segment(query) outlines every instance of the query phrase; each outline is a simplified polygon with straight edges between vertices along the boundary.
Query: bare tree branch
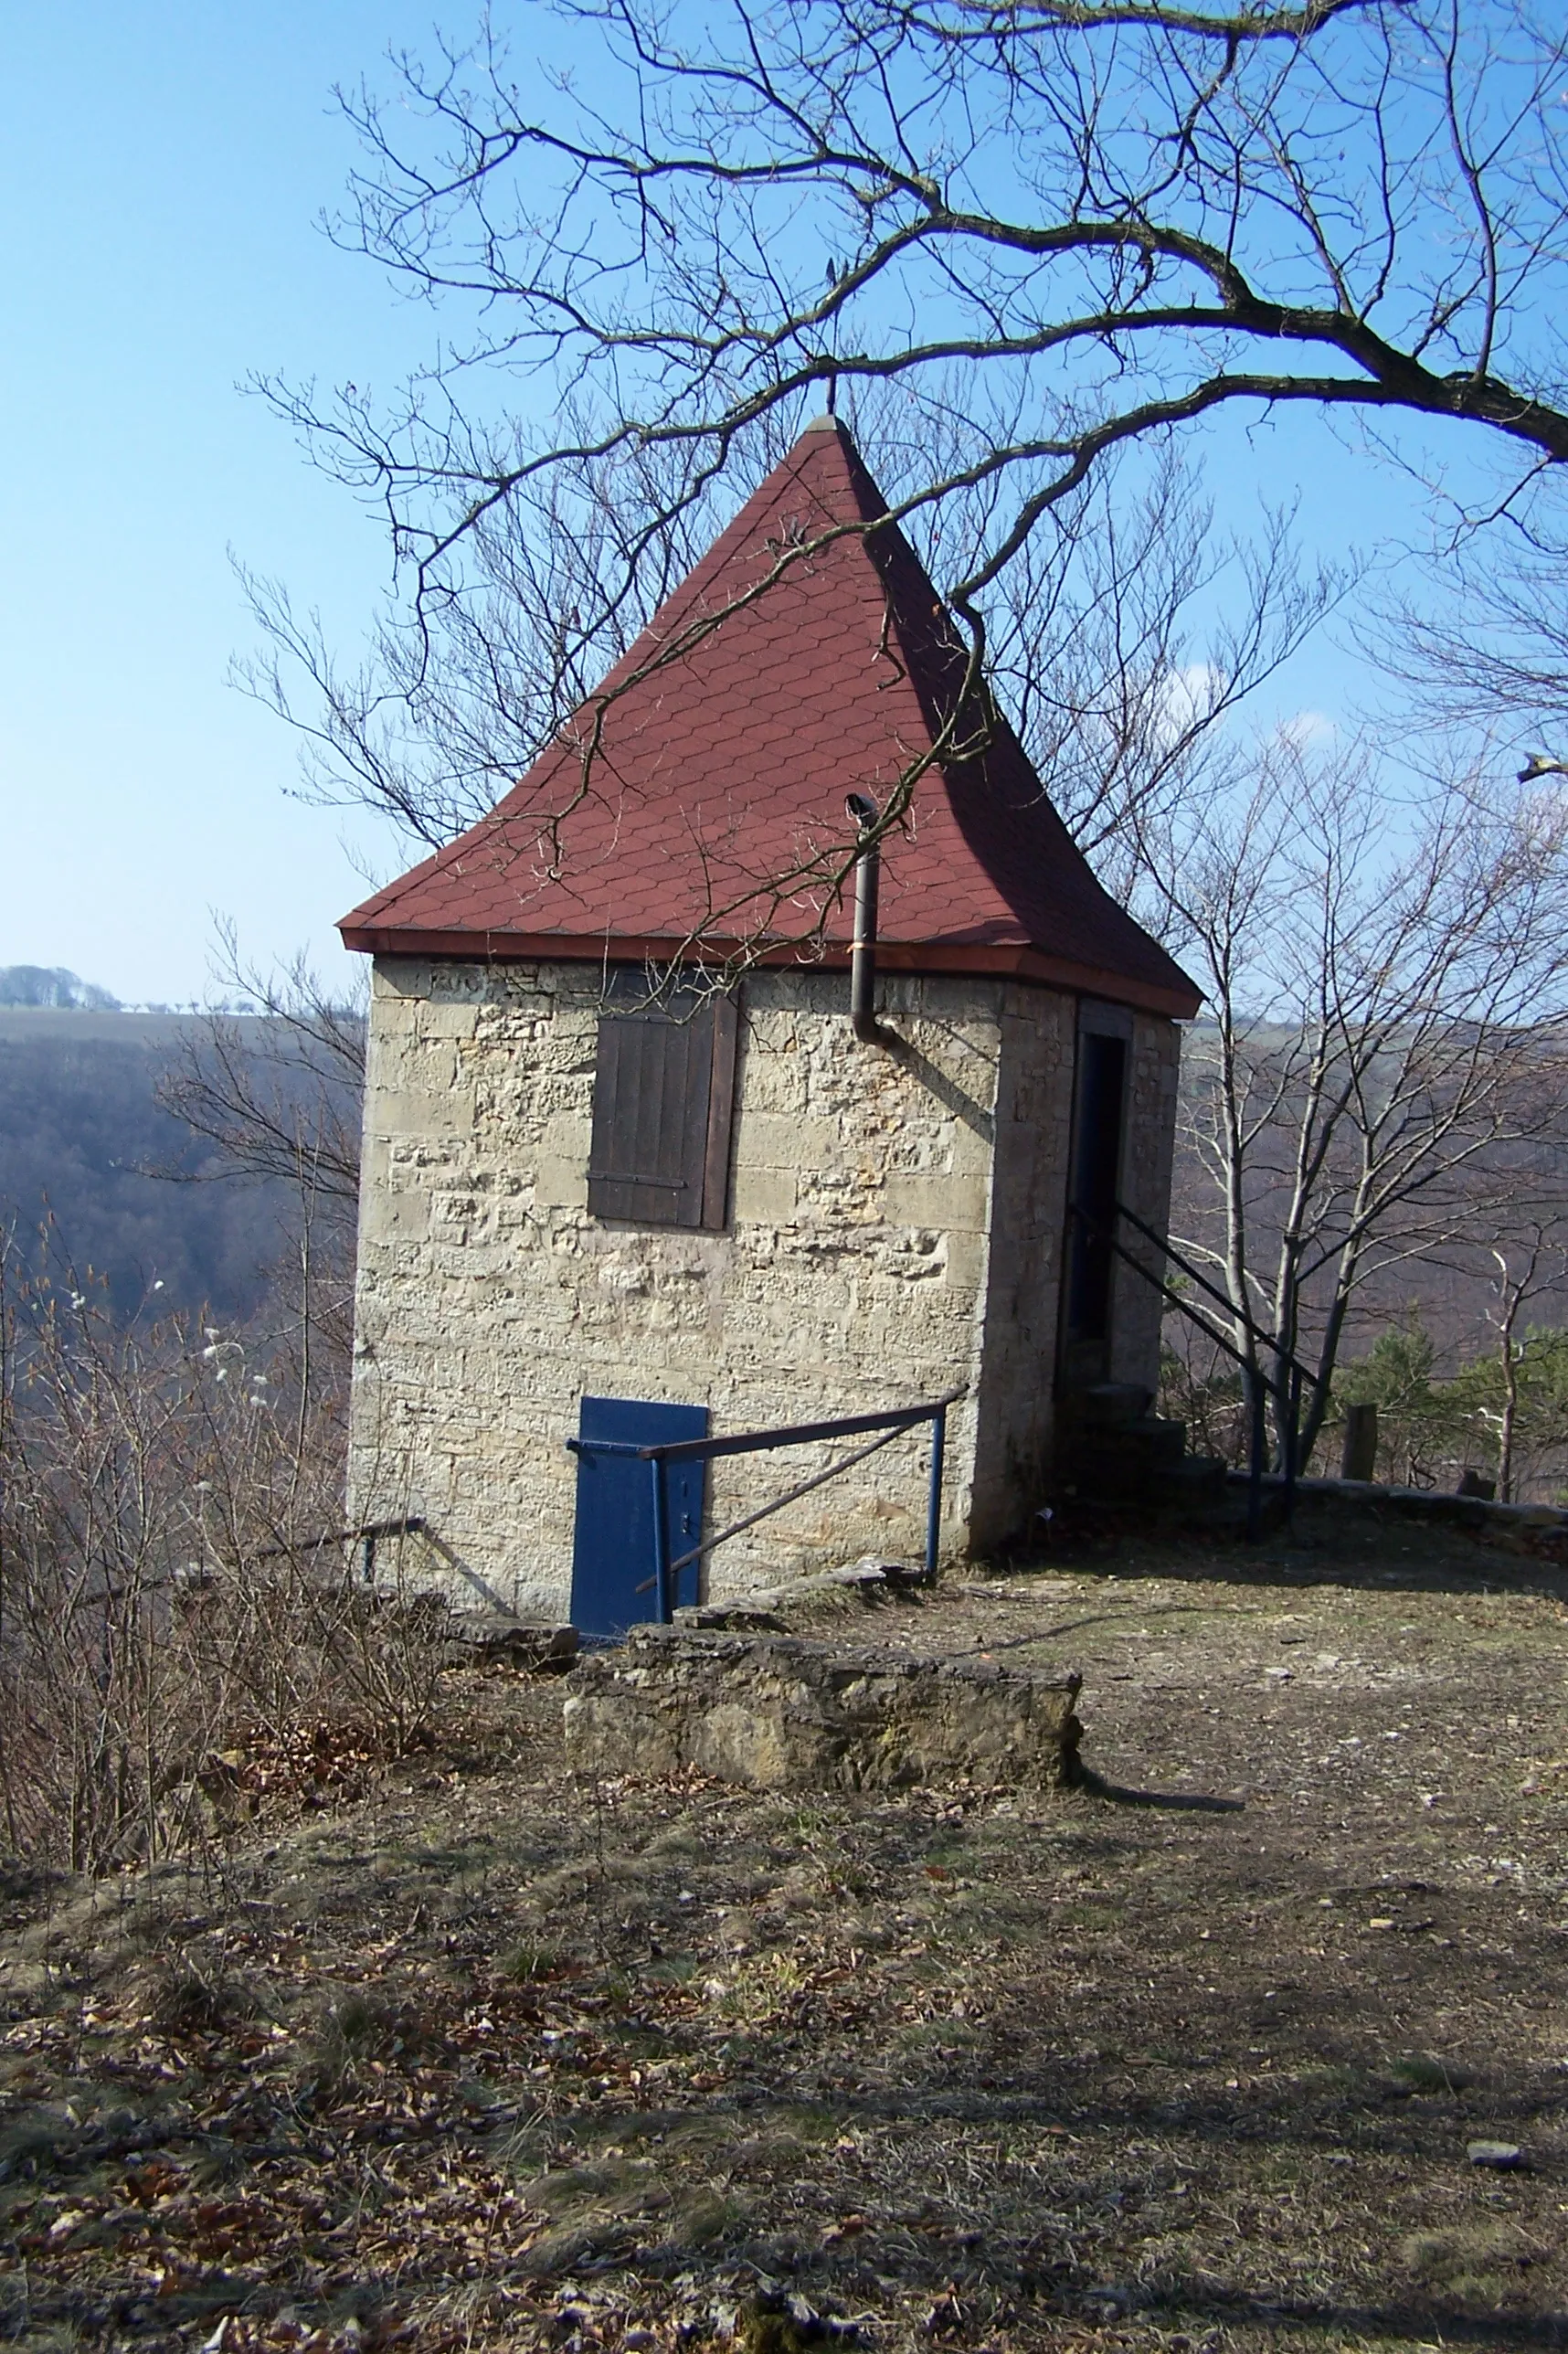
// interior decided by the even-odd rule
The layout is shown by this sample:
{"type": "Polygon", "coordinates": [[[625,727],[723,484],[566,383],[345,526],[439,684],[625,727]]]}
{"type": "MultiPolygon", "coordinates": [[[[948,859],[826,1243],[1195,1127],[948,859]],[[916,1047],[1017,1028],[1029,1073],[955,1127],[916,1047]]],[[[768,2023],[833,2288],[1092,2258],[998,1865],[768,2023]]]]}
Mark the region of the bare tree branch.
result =
{"type": "MultiPolygon", "coordinates": [[[[1278,525],[1267,525],[1227,658],[1176,658],[1209,555],[1170,487],[1168,446],[1210,419],[1293,406],[1384,424],[1463,425],[1508,474],[1486,513],[1552,501],[1568,445],[1568,373],[1554,321],[1568,297],[1567,30],[1533,0],[1343,0],[1234,10],[1085,0],[820,0],[762,14],[736,0],[678,22],[653,0],[565,0],[566,38],[594,57],[591,76],[514,63],[493,27],[471,48],[396,59],[393,94],[344,100],[366,154],[335,235],[421,294],[440,322],[441,344],[393,405],[268,381],[261,387],[327,470],[382,506],[400,588],[366,671],[346,675],[281,591],[254,584],[270,648],[248,682],[305,731],[313,791],[372,802],[431,845],[485,811],[585,697],[833,385],[955,618],[976,688],[980,655],[1085,848],[1126,888],[1140,807],[1160,808],[1215,724],[1297,644],[1336,587],[1291,578],[1278,525]],[[1178,725],[1177,673],[1201,685],[1178,725]],[[1139,572],[1165,567],[1139,607],[1139,572]]],[[[853,856],[847,836],[812,886],[830,901],[853,856]]],[[[587,792],[603,712],[590,726],[580,786],[587,792]]]]}
{"type": "Polygon", "coordinates": [[[217,1179],[249,1182],[281,1179],[310,1206],[310,1218],[334,1211],[351,1230],[357,1207],[365,1045],[364,1009],[328,995],[301,959],[281,973],[265,974],[242,959],[232,926],[220,926],[214,973],[228,993],[251,1002],[262,1018],[244,1028],[229,1014],[212,1013],[185,1031],[178,1055],[156,1089],[160,1104],[218,1150],[216,1164],[195,1173],[164,1169],[154,1173],[190,1182],[217,1179]]]}
{"type": "Polygon", "coordinates": [[[1187,1246],[1215,1265],[1237,1310],[1235,1343],[1278,1400],[1287,1355],[1311,1360],[1303,1437],[1308,1447],[1321,1426],[1347,1320],[1363,1296],[1393,1268],[1511,1235],[1525,1209],[1557,1195],[1564,1119],[1562,1080],[1568,1014],[1568,803],[1526,789],[1484,790],[1471,774],[1440,778],[1391,826],[1393,794],[1365,753],[1312,756],[1287,740],[1251,782],[1206,809],[1189,803],[1150,868],[1146,889],[1168,938],[1199,970],[1213,1010],[1213,1031],[1193,1033],[1184,1111],[1191,1145],[1212,1189],[1187,1246]],[[1260,1350],[1241,1320],[1242,1310],[1269,1336],[1260,1350]]]}
{"type": "Polygon", "coordinates": [[[380,424],[354,395],[333,406],[270,388],[326,462],[386,500],[418,605],[450,593],[457,549],[536,480],[627,451],[686,452],[692,496],[744,461],[747,435],[826,382],[895,381],[936,414],[954,365],[1001,387],[998,408],[1028,422],[1012,440],[988,432],[987,400],[969,402],[971,453],[1013,484],[985,559],[945,586],[961,604],[1108,449],[1232,404],[1312,403],[1465,421],[1560,462],[1568,452],[1563,369],[1549,320],[1563,267],[1564,170],[1557,89],[1568,37],[1549,14],[1503,0],[1386,0],[1212,13],[1166,5],[994,7],[962,1],[825,0],[758,18],[736,4],[675,28],[649,0],[585,0],[564,13],[596,50],[592,93],[514,68],[495,39],[426,69],[404,59],[396,111],[364,95],[347,104],[369,155],[339,235],[440,302],[478,304],[478,329],[413,383],[403,413],[380,424]],[[566,437],[505,450],[474,428],[472,391],[495,366],[575,395],[566,437]]]}

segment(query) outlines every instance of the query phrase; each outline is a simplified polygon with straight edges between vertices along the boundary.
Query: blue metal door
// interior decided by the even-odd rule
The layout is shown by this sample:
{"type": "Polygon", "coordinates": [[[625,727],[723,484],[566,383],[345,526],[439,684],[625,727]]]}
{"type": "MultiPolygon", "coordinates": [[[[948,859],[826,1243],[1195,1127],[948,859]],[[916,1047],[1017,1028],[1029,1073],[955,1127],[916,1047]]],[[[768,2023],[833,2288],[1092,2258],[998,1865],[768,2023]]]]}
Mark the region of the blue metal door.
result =
{"type": "MultiPolygon", "coordinates": [[[[582,1635],[617,1638],[631,1626],[658,1617],[652,1537],[652,1483],[649,1463],[632,1457],[587,1451],[578,1453],[571,1612],[573,1623],[582,1635]]],[[[707,1407],[584,1396],[580,1404],[578,1439],[612,1441],[639,1446],[707,1437],[710,1421],[707,1407]]],[[[701,1542],[706,1466],[700,1462],[676,1462],[666,1467],[668,1557],[673,1561],[701,1542]]],[[[678,1574],[676,1601],[683,1606],[698,1599],[698,1564],[694,1562],[678,1574]]]]}

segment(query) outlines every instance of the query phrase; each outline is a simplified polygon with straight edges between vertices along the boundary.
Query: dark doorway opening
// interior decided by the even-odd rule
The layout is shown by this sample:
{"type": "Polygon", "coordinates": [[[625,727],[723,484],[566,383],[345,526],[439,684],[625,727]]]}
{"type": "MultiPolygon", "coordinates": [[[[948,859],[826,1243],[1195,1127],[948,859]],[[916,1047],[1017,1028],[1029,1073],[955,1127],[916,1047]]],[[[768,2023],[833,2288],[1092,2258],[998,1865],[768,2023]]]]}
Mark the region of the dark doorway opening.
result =
{"type": "Polygon", "coordinates": [[[1106,1379],[1108,1369],[1114,1264],[1112,1244],[1121,1158],[1128,1042],[1124,1037],[1086,1028],[1079,1033],[1070,1184],[1064,1329],[1068,1361],[1065,1369],[1075,1384],[1106,1379]]]}

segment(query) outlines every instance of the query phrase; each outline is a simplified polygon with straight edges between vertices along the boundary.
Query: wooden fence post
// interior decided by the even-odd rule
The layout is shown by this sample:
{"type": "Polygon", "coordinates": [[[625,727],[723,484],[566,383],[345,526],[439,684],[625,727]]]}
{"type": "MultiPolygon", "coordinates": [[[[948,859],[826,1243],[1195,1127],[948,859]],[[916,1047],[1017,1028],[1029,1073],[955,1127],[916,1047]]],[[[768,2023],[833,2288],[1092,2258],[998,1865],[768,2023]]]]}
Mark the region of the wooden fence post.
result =
{"type": "Polygon", "coordinates": [[[1375,1479],[1378,1434],[1378,1410],[1375,1403],[1366,1402],[1347,1406],[1340,1475],[1344,1479],[1369,1482],[1375,1479]]]}

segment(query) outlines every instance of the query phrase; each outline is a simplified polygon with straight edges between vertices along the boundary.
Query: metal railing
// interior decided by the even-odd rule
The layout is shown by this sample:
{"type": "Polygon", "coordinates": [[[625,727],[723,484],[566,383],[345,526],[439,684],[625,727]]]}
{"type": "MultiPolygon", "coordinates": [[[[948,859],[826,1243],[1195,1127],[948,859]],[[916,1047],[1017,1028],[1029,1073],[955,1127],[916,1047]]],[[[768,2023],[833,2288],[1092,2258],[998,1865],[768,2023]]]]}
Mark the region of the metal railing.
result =
{"type": "Polygon", "coordinates": [[[1287,1520],[1293,1511],[1299,1468],[1299,1438],[1302,1388],[1314,1378],[1298,1359],[1197,1267],[1169,1240],[1118,1199],[1108,1223],[1071,1204],[1068,1214],[1162,1295],[1168,1305],[1181,1314],[1241,1368],[1249,1419],[1247,1536],[1255,1542],[1263,1534],[1263,1487],[1267,1453],[1266,1408],[1271,1395],[1278,1407],[1283,1508],[1287,1520]],[[1255,1352],[1266,1352],[1278,1369],[1273,1379],[1265,1372],[1256,1353],[1250,1355],[1161,1274],[1139,1260],[1115,1231],[1122,1220],[1211,1299],[1245,1332],[1255,1352]]]}
{"type": "Polygon", "coordinates": [[[926,1568],[934,1575],[938,1563],[948,1409],[966,1394],[961,1386],[933,1401],[882,1413],[841,1417],[777,1429],[642,1445],[630,1441],[572,1437],[566,1442],[571,1452],[639,1460],[648,1464],[652,1489],[653,1575],[634,1589],[639,1594],[654,1593],[659,1622],[671,1623],[679,1574],[731,1539],[870,1458],[904,1432],[929,1420],[932,1425],[932,1447],[927,1485],[926,1568]],[[667,1466],[673,1462],[710,1461],[721,1457],[777,1450],[868,1432],[881,1433],[870,1443],[672,1559],[668,1527],[667,1466]]]}
{"type": "Polygon", "coordinates": [[[258,1562],[353,1543],[360,1546],[361,1576],[366,1585],[375,1583],[377,1544],[382,1540],[411,1535],[420,1535],[450,1567],[461,1567],[457,1554],[421,1516],[407,1516],[358,1524],[290,1543],[276,1543],[261,1549],[249,1558],[258,1562]]]}

